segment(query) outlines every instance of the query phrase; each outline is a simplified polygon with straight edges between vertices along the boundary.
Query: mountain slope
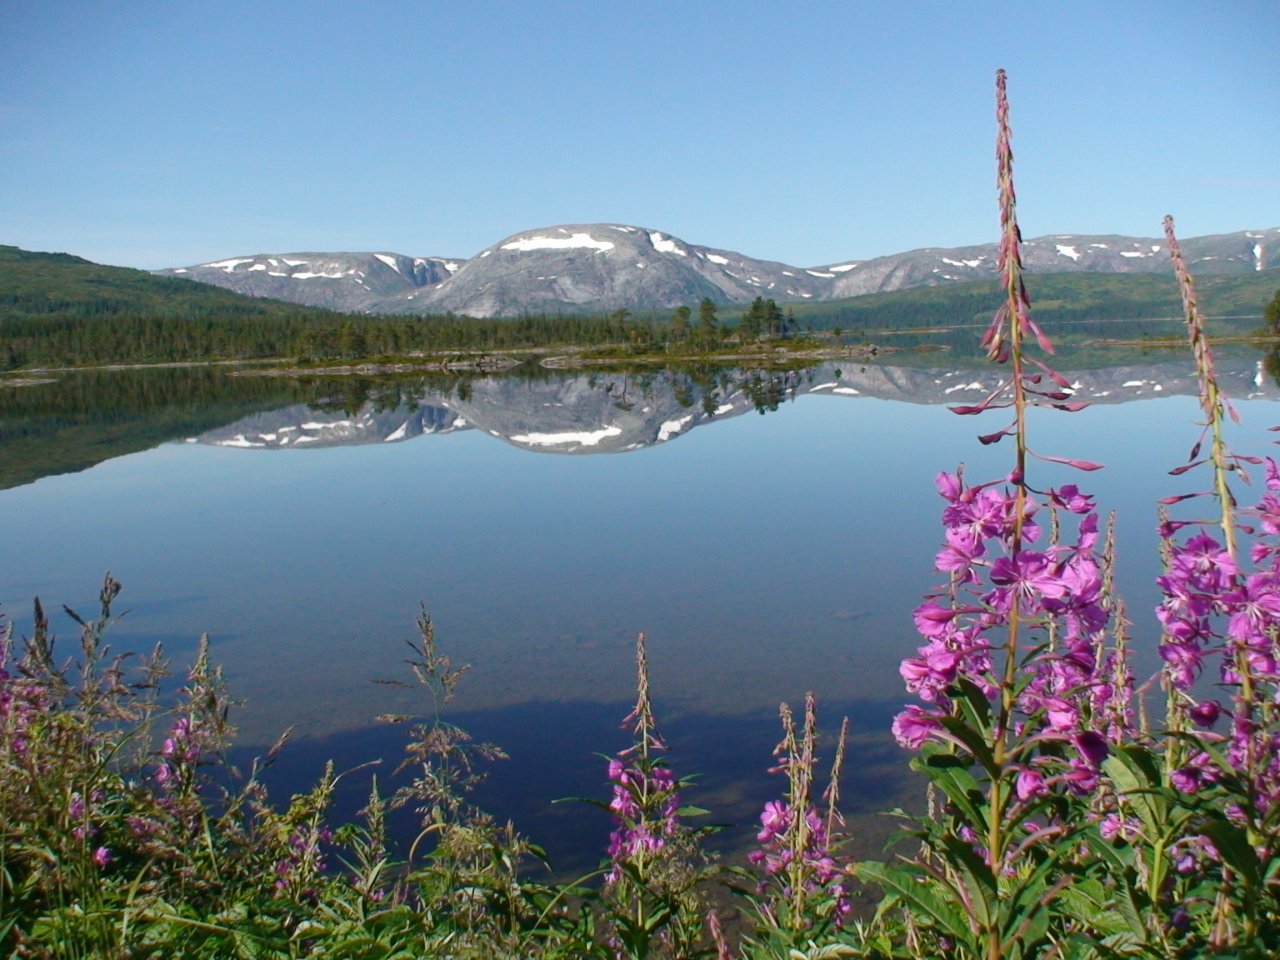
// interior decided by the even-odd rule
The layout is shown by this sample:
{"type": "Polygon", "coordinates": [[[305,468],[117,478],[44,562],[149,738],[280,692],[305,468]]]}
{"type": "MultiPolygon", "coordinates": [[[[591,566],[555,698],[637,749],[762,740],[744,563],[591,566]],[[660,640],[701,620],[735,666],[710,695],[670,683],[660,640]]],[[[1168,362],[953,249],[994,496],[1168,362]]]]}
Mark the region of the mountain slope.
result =
{"type": "Polygon", "coordinates": [[[162,270],[158,274],[183,278],[227,288],[243,294],[350,312],[367,310],[372,303],[440,283],[448,278],[461,262],[437,257],[413,257],[392,253],[285,253],[238,257],[185,267],[162,270]]]}
{"type": "Polygon", "coordinates": [[[624,225],[572,224],[517,233],[490,247],[462,265],[450,278],[431,288],[376,304],[378,311],[455,312],[478,316],[493,316],[527,311],[645,309],[696,303],[706,296],[718,302],[747,302],[761,294],[789,300],[823,296],[828,285],[823,280],[781,263],[753,259],[737,253],[690,244],[655,230],[624,225]]]}
{"type": "MultiPolygon", "coordinates": [[[[818,271],[836,274],[828,300],[918,287],[996,278],[998,245],[994,243],[967,247],[946,249],[927,248],[851,264],[838,264],[818,271]]],[[[1025,240],[1022,245],[1022,261],[1028,273],[1166,273],[1172,271],[1163,239],[1126,237],[1111,235],[1055,235],[1025,240]]],[[[1244,231],[1231,234],[1190,238],[1182,242],[1183,252],[1194,274],[1200,275],[1257,271],[1280,264],[1280,228],[1263,231],[1244,231]]]]}

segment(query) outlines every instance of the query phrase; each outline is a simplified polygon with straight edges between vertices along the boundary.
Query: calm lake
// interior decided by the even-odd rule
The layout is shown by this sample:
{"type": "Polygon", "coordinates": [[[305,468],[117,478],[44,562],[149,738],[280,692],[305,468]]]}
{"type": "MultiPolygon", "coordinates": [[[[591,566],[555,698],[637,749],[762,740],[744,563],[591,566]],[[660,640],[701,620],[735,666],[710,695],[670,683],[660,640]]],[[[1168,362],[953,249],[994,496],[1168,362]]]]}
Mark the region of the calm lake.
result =
{"type": "MultiPolygon", "coordinates": [[[[739,850],[751,837],[760,805],[783,786],[769,775],[780,703],[817,693],[823,727],[834,732],[846,713],[854,731],[842,795],[868,847],[876,850],[886,827],[873,813],[917,798],[906,761],[887,729],[906,698],[896,665],[916,647],[910,612],[938,578],[931,568],[941,530],[933,476],[962,462],[973,482],[1007,473],[1012,448],[980,445],[974,437],[1005,425],[999,414],[957,418],[945,404],[976,402],[997,382],[994,368],[828,363],[792,373],[539,373],[535,376],[296,382],[202,370],[77,374],[0,396],[0,603],[20,635],[29,631],[31,597],[43,598],[69,656],[78,631],[61,604],[89,613],[106,570],[124,583],[114,650],[148,650],[157,640],[180,667],[206,631],[233,692],[246,701],[235,716],[243,749],[262,750],[289,724],[296,733],[274,776],[278,791],[302,790],[332,756],[340,770],[385,757],[378,779],[388,781],[404,735],[376,715],[429,709],[415,694],[373,682],[410,678],[403,661],[422,604],[431,612],[442,651],[471,667],[452,706],[452,720],[508,750],[478,800],[546,846],[560,869],[590,868],[607,845],[608,819],[583,803],[552,804],[565,796],[608,796],[603,758],[629,742],[618,724],[634,703],[634,640],[646,633],[657,714],[677,773],[700,774],[690,801],[713,810],[722,849],[739,850]]],[[[1152,668],[1156,497],[1197,488],[1197,476],[1169,478],[1199,435],[1189,356],[1156,352],[1132,365],[1089,371],[1058,362],[1092,406],[1079,413],[1035,412],[1031,443],[1039,452],[1104,461],[1107,469],[1089,476],[1037,465],[1035,485],[1077,482],[1119,515],[1120,590],[1129,602],[1141,667],[1152,668]]],[[[1267,453],[1280,393],[1253,353],[1220,352],[1221,374],[1244,419],[1230,436],[1238,452],[1267,453]]],[[[343,814],[360,806],[374,771],[365,769],[344,780],[343,814]]]]}

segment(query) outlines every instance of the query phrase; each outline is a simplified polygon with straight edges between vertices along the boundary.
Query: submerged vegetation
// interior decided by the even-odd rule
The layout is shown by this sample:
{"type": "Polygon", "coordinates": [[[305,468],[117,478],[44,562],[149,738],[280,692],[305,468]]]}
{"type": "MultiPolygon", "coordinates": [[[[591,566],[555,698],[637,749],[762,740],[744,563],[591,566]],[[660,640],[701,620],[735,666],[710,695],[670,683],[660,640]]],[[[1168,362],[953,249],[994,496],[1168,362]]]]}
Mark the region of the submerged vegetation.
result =
{"type": "Polygon", "coordinates": [[[421,716],[385,716],[409,730],[398,783],[375,786],[357,823],[328,822],[336,771],[282,808],[270,801],[259,776],[275,749],[241,776],[225,762],[233,706],[204,644],[173,703],[160,694],[169,666],[159,649],[133,669],[105,643],[120,585],[108,575],[96,618],[69,612],[82,628],[76,655],[57,650],[38,600],[31,634],[18,649],[6,627],[0,646],[0,940],[13,956],[605,958],[967,958],[1274,957],[1280,947],[1280,469],[1272,459],[1232,452],[1227,441],[1232,407],[1221,391],[1195,285],[1182,260],[1171,218],[1164,223],[1200,390],[1204,431],[1175,475],[1204,476],[1197,492],[1171,494],[1161,502],[1160,673],[1143,683],[1130,670],[1127,611],[1113,588],[1116,547],[1096,502],[1061,471],[1093,471],[1098,464],[1035,449],[1027,427],[1030,407],[1078,410],[1070,385],[1050,364],[1054,346],[1033,314],[1021,267],[1004,71],[996,75],[1001,302],[981,344],[1007,374],[997,391],[956,413],[1009,418],[980,440],[1013,447],[1008,472],[974,482],[959,470],[939,474],[944,542],[934,561],[942,581],[913,612],[922,645],[900,668],[913,702],[896,717],[892,730],[929,786],[927,816],[900,814],[908,844],[893,860],[850,862],[839,805],[845,734],[823,742],[812,697],[799,718],[784,704],[775,764],[782,794],[762,809],[756,848],[743,864],[722,868],[701,853],[703,810],[684,804],[693,783],[677,772],[652,710],[643,637],[637,645],[637,704],[625,720],[632,746],[606,761],[610,796],[596,799],[614,818],[599,871],[568,885],[541,880],[539,849],[512,825],[495,822],[469,799],[485,763],[501,754],[450,722],[446,709],[463,674],[439,648],[425,613],[408,662],[422,696],[421,716]],[[391,848],[385,820],[393,809],[412,810],[421,830],[407,851],[391,848]],[[1261,492],[1242,504],[1233,490],[1252,471],[1262,473],[1261,492]]]}

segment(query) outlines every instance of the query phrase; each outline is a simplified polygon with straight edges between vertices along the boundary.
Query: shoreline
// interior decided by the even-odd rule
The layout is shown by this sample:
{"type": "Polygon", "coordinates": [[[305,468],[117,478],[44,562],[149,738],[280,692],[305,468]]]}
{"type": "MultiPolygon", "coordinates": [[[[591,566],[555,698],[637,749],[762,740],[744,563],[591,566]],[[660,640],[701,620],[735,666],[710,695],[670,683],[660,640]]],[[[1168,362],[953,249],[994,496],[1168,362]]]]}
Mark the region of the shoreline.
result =
{"type": "Polygon", "coordinates": [[[0,376],[0,388],[19,388],[56,382],[60,375],[70,373],[204,367],[246,367],[230,371],[232,376],[302,377],[311,376],[371,376],[423,372],[465,372],[498,373],[505,372],[545,354],[537,363],[547,369],[566,369],[627,364],[714,363],[784,364],[789,362],[847,359],[873,360],[884,354],[903,352],[901,348],[873,345],[840,346],[792,350],[782,347],[746,350],[740,349],[694,354],[678,354],[651,352],[617,356],[586,356],[590,351],[607,348],[572,346],[552,350],[544,348],[519,348],[495,351],[460,352],[418,360],[362,361],[312,367],[298,365],[283,358],[224,360],[167,361],[152,363],[116,363],[77,367],[39,367],[0,376]]]}

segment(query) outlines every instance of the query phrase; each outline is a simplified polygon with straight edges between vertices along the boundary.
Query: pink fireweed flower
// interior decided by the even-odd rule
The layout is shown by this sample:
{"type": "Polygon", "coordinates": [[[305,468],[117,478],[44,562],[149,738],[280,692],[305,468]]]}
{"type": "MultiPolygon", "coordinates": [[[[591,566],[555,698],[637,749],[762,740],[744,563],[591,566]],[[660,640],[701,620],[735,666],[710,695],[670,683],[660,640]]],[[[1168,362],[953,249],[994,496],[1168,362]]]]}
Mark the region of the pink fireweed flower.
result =
{"type": "Polygon", "coordinates": [[[1108,756],[1110,751],[1107,741],[1102,735],[1094,731],[1087,730],[1074,735],[1071,740],[1082,760],[1094,768],[1099,768],[1108,756]]]}
{"type": "Polygon", "coordinates": [[[1203,770],[1197,767],[1187,766],[1176,770],[1169,776],[1174,787],[1183,793],[1192,794],[1199,790],[1202,784],[1203,770]]]}
{"type": "Polygon", "coordinates": [[[1210,700],[1195,705],[1188,710],[1188,714],[1196,725],[1205,728],[1210,728],[1216,723],[1221,714],[1221,705],[1216,701],[1210,700]]]}
{"type": "Polygon", "coordinates": [[[1222,598],[1232,611],[1228,622],[1227,633],[1232,638],[1246,643],[1257,640],[1269,648],[1271,641],[1267,631],[1280,623],[1280,583],[1274,573],[1264,572],[1251,575],[1234,591],[1222,598]]]}
{"type": "Polygon", "coordinates": [[[789,829],[791,821],[790,813],[785,803],[778,800],[767,801],[760,815],[762,828],[757,835],[757,842],[767,842],[784,833],[789,829]]]}
{"type": "Polygon", "coordinates": [[[1064,699],[1057,697],[1052,697],[1045,700],[1046,718],[1050,729],[1059,733],[1069,733],[1076,728],[1079,718],[1078,710],[1075,705],[1064,699]]]}
{"type": "Polygon", "coordinates": [[[1077,758],[1071,760],[1067,770],[1059,776],[1072,792],[1081,796],[1091,794],[1097,789],[1099,782],[1099,771],[1086,762],[1077,758]]]}
{"type": "MultiPolygon", "coordinates": [[[[803,871],[802,885],[807,893],[824,891],[836,900],[835,920],[837,924],[842,923],[849,911],[848,892],[839,881],[844,874],[832,856],[826,826],[815,807],[811,805],[806,808],[801,823],[796,822],[795,813],[785,802],[775,800],[767,802],[760,816],[762,827],[756,838],[763,846],[748,853],[749,862],[762,867],[766,876],[775,877],[797,864],[803,871]],[[791,833],[802,828],[804,832],[798,855],[792,844],[798,841],[791,833]]],[[[791,890],[784,891],[789,897],[791,890]]]]}
{"type": "Polygon", "coordinates": [[[917,607],[913,614],[916,628],[920,633],[928,638],[939,636],[946,632],[952,621],[957,615],[957,611],[931,600],[917,607]]]}
{"type": "Polygon", "coordinates": [[[1199,646],[1189,643],[1166,643],[1159,645],[1159,652],[1165,663],[1165,668],[1171,681],[1176,688],[1186,690],[1191,687],[1199,676],[1203,666],[1204,652],[1199,646]]]}
{"type": "Polygon", "coordinates": [[[1069,587],[1063,582],[1060,569],[1047,554],[1033,551],[1020,551],[1016,557],[1001,557],[992,564],[990,578],[997,588],[988,594],[988,599],[997,610],[1006,611],[1011,609],[1016,602],[1023,612],[1037,612],[1043,599],[1057,599],[1066,595],[1069,587]]]}
{"type": "Polygon", "coordinates": [[[610,835],[607,853],[612,865],[606,876],[606,884],[615,885],[624,877],[623,865],[662,850],[680,830],[678,782],[672,771],[652,760],[626,760],[614,757],[610,760],[608,770],[613,787],[609,808],[614,818],[614,828],[610,835]]]}
{"type": "Polygon", "coordinates": [[[985,547],[981,539],[971,531],[963,530],[948,530],[945,535],[945,545],[935,558],[935,566],[938,571],[951,574],[964,582],[977,583],[979,578],[973,568],[981,563],[985,552],[985,547]]]}
{"type": "Polygon", "coordinates": [[[1082,494],[1075,484],[1065,484],[1059,488],[1049,491],[1050,500],[1055,505],[1076,514],[1090,514],[1094,509],[1094,504],[1090,496],[1082,494]]]}
{"type": "Polygon", "coordinates": [[[1025,802],[1047,793],[1044,775],[1033,768],[1023,768],[1018,774],[1015,783],[1015,792],[1020,801],[1025,802]]]}
{"type": "Polygon", "coordinates": [[[1111,840],[1118,838],[1129,843],[1141,835],[1141,823],[1133,818],[1123,818],[1114,813],[1107,813],[1099,823],[1099,831],[1104,839],[1111,840]]]}
{"type": "Polygon", "coordinates": [[[892,732],[900,745],[909,749],[918,749],[924,742],[943,729],[940,722],[942,714],[936,711],[927,711],[916,705],[908,705],[895,718],[892,724],[892,732]]]}
{"type": "Polygon", "coordinates": [[[1227,589],[1238,571],[1235,560],[1214,538],[1202,533],[1192,537],[1185,543],[1175,548],[1171,572],[1182,577],[1191,589],[1204,593],[1215,594],[1227,589]]]}

